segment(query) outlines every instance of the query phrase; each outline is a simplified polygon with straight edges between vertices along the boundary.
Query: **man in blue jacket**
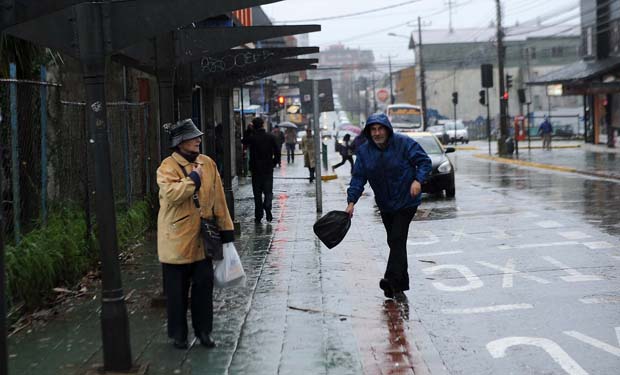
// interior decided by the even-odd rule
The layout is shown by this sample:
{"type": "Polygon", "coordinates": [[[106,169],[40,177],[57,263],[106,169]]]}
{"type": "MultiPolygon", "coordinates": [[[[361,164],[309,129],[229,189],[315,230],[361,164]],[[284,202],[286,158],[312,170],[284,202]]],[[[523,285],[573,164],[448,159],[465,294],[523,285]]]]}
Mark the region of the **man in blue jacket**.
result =
{"type": "Polygon", "coordinates": [[[387,234],[387,240],[390,250],[385,276],[380,281],[379,285],[387,298],[404,298],[404,291],[409,290],[409,281],[407,257],[407,240],[409,226],[421,201],[421,188],[433,168],[431,160],[419,144],[408,136],[393,132],[392,126],[386,114],[373,114],[367,119],[364,134],[369,141],[359,147],[351,181],[347,194],[348,205],[346,211],[352,217],[355,206],[363,191],[366,182],[370,182],[387,234]]]}

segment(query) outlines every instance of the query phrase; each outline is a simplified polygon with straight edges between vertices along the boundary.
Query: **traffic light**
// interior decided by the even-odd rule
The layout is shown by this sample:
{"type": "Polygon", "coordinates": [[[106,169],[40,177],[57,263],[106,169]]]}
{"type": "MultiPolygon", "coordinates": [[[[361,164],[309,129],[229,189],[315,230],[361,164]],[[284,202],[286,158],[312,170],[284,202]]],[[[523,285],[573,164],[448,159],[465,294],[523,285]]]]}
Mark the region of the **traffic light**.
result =
{"type": "Polygon", "coordinates": [[[457,103],[458,105],[458,92],[453,92],[452,95],[452,103],[456,105],[457,103]]]}
{"type": "Polygon", "coordinates": [[[485,90],[480,90],[479,93],[479,103],[482,105],[486,105],[486,94],[485,90]]]}
{"type": "Polygon", "coordinates": [[[512,75],[506,74],[506,87],[508,91],[513,85],[513,79],[512,75]]]}
{"type": "Polygon", "coordinates": [[[508,101],[509,97],[509,95],[508,91],[505,91],[502,97],[503,100],[508,101]]]}
{"type": "Polygon", "coordinates": [[[277,102],[279,107],[282,108],[284,107],[285,103],[285,97],[281,95],[279,97],[278,95],[277,102]]]}

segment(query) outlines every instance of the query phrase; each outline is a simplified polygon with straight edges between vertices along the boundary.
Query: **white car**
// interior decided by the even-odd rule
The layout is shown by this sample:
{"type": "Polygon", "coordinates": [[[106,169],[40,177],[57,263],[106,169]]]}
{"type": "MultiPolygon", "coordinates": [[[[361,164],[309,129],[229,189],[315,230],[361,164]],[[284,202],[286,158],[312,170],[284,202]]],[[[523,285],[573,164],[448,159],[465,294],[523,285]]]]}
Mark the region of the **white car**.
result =
{"type": "Polygon", "coordinates": [[[456,142],[467,143],[469,142],[469,137],[467,128],[463,124],[461,120],[456,120],[456,126],[454,120],[446,120],[444,124],[446,132],[449,136],[450,142],[456,144],[456,142]]]}

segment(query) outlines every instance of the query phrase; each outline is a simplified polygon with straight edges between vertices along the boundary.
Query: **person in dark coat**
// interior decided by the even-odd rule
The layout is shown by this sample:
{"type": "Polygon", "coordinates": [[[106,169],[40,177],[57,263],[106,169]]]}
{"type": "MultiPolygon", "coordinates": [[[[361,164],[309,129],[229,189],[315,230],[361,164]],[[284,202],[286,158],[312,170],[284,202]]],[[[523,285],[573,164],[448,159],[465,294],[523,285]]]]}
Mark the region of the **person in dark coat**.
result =
{"type": "Polygon", "coordinates": [[[341,162],[336,164],[332,166],[332,170],[336,170],[339,167],[345,164],[346,161],[349,161],[351,166],[351,174],[353,171],[354,162],[353,159],[354,149],[354,145],[350,138],[350,134],[346,134],[343,139],[343,143],[340,144],[336,141],[339,146],[339,152],[342,158],[341,162]]]}
{"type": "Polygon", "coordinates": [[[394,133],[388,117],[384,114],[373,114],[368,119],[363,133],[368,140],[357,150],[352,179],[347,192],[347,207],[345,211],[352,217],[354,210],[354,206],[362,194],[365,184],[369,182],[375,196],[375,200],[387,233],[387,240],[390,250],[387,266],[384,276],[379,282],[379,286],[384,292],[385,297],[390,298],[405,299],[404,291],[409,290],[409,281],[407,255],[407,239],[409,226],[421,201],[422,184],[426,181],[432,169],[431,159],[416,141],[404,134],[394,133]]]}
{"type": "Polygon", "coordinates": [[[276,138],[272,133],[267,133],[263,126],[265,122],[260,118],[255,118],[252,120],[253,132],[248,132],[242,141],[243,144],[249,147],[250,153],[250,160],[249,165],[252,176],[252,185],[255,204],[255,222],[260,223],[263,217],[263,211],[268,222],[273,221],[272,210],[273,188],[273,169],[280,158],[280,149],[277,144],[276,138]]]}
{"type": "Polygon", "coordinates": [[[283,145],[285,141],[285,137],[284,134],[280,129],[278,125],[275,125],[274,129],[272,130],[272,134],[275,136],[278,148],[280,151],[280,156],[277,161],[277,166],[281,168],[281,155],[282,143],[283,145]]]}

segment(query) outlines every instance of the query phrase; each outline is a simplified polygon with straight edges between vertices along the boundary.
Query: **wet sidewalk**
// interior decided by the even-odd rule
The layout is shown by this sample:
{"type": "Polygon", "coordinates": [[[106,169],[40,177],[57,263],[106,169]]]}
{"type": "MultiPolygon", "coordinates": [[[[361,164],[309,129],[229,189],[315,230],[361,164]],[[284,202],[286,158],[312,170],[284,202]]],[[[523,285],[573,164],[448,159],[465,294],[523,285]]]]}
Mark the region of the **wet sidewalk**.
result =
{"type": "MultiPolygon", "coordinates": [[[[150,299],[160,291],[161,272],[152,237],[145,245],[135,248],[123,266],[124,286],[130,318],[132,353],[135,363],[148,367],[148,374],[426,374],[440,374],[442,366],[432,349],[427,335],[407,302],[398,303],[384,298],[378,282],[384,271],[388,256],[384,230],[370,197],[363,198],[357,206],[353,224],[343,244],[330,250],[323,246],[311,231],[316,218],[315,185],[308,182],[302,158],[297,157],[294,164],[282,163],[282,168],[276,170],[274,184],[274,222],[254,225],[250,180],[241,179],[235,193],[237,218],[241,221],[242,233],[236,244],[247,274],[247,286],[233,289],[216,289],[213,338],[218,342],[217,348],[209,350],[194,342],[186,352],[173,349],[166,335],[165,310],[150,306],[150,299]]],[[[67,301],[47,317],[47,322],[30,325],[11,335],[9,340],[10,374],[91,374],[102,362],[99,320],[100,297],[97,291],[91,290],[67,301]]],[[[323,212],[345,209],[348,166],[342,166],[339,179],[323,183],[323,212]]]]}
{"type": "Polygon", "coordinates": [[[494,161],[530,167],[582,174],[598,177],[620,180],[620,148],[608,148],[603,145],[584,144],[583,141],[565,141],[561,140],[553,141],[551,151],[543,150],[541,140],[531,141],[531,148],[528,149],[528,141],[520,142],[518,156],[515,152],[511,158],[501,158],[496,155],[497,142],[491,142],[491,156],[488,155],[488,143],[481,141],[470,142],[471,149],[477,157],[494,160],[494,161]]]}

